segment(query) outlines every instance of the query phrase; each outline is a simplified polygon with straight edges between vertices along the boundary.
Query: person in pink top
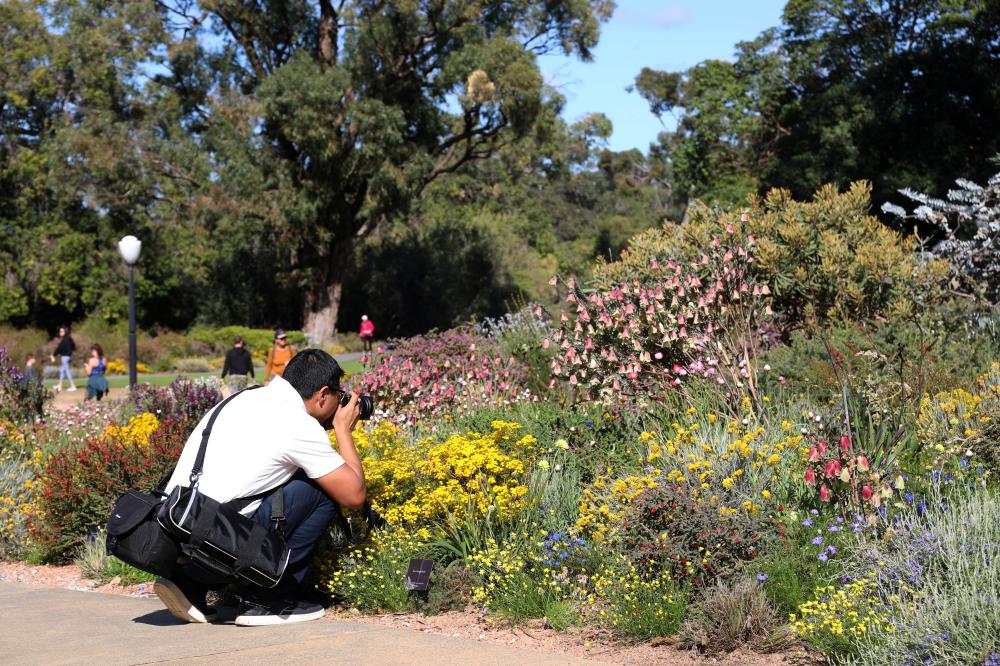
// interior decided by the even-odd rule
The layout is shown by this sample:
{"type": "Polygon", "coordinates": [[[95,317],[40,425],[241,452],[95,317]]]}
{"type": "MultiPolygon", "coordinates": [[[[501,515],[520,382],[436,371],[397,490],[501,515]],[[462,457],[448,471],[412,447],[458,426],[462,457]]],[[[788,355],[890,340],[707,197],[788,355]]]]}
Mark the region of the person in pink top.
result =
{"type": "Polygon", "coordinates": [[[370,353],[372,349],[372,344],[374,337],[374,325],[367,315],[362,315],[360,329],[360,336],[364,343],[364,348],[366,353],[370,353]]]}

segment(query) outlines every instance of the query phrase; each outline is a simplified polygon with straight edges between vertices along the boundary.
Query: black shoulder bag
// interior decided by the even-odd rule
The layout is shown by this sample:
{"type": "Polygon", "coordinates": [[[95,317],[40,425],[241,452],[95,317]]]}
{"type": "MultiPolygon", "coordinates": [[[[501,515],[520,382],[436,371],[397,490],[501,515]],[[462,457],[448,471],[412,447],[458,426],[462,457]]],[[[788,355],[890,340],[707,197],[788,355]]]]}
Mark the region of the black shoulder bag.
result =
{"type": "Polygon", "coordinates": [[[203,431],[199,449],[190,477],[190,487],[176,486],[159,508],[156,517],[162,528],[177,540],[181,552],[198,565],[215,574],[236,580],[241,579],[263,588],[272,588],[278,584],[287,566],[290,554],[284,540],[283,529],[284,516],[282,488],[278,488],[250,498],[242,498],[242,503],[272,494],[272,520],[276,527],[274,533],[240,513],[235,503],[221,503],[199,491],[198,484],[202,473],[208,441],[219,412],[237,393],[224,401],[215,409],[203,431]]]}

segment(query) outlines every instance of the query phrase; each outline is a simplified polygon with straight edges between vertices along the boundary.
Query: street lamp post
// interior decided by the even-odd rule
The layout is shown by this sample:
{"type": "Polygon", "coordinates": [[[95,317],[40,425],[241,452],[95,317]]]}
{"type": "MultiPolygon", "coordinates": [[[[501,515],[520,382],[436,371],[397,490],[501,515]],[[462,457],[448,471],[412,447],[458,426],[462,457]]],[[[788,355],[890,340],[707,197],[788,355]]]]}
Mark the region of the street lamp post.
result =
{"type": "Polygon", "coordinates": [[[129,387],[134,387],[137,383],[137,367],[135,297],[133,268],[138,260],[142,243],[135,236],[129,235],[122,238],[118,244],[119,251],[128,268],[128,293],[129,315],[129,387]]]}

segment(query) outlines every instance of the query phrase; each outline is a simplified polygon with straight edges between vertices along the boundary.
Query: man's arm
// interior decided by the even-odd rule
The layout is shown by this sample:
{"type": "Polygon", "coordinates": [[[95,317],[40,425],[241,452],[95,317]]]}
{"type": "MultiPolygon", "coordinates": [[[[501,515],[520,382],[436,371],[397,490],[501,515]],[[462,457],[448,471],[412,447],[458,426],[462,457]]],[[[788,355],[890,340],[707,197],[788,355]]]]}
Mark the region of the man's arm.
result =
{"type": "Polygon", "coordinates": [[[352,432],[360,416],[360,410],[356,393],[347,405],[339,408],[334,416],[333,424],[339,453],[346,464],[331,472],[315,480],[325,492],[342,506],[350,508],[363,506],[366,496],[366,491],[363,467],[355,447],[352,432]]]}

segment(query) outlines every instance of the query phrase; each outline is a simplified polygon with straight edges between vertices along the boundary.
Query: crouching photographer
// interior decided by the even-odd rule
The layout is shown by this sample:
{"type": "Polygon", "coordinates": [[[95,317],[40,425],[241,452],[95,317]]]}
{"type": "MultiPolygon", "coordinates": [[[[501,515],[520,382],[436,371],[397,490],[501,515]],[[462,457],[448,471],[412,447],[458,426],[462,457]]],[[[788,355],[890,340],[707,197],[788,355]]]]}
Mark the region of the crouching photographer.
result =
{"type": "MultiPolygon", "coordinates": [[[[323,606],[303,600],[301,588],[318,542],[342,507],[362,507],[366,496],[364,473],[351,433],[360,417],[371,415],[371,398],[347,395],[339,385],[344,372],[331,354],[312,348],[298,354],[288,364],[283,375],[274,377],[267,387],[244,391],[218,411],[204,455],[201,475],[196,474],[199,492],[232,506],[270,531],[281,530],[288,550],[288,563],[276,587],[267,589],[243,582],[239,593],[242,603],[234,623],[241,626],[259,626],[306,621],[323,617],[323,606]],[[329,446],[328,429],[334,429],[338,450],[329,446]],[[280,488],[279,505],[274,508],[275,488],[280,488]],[[273,507],[278,518],[272,520],[273,507]]],[[[182,559],[168,577],[157,578],[153,589],[172,615],[188,622],[209,622],[215,617],[215,609],[206,605],[206,591],[223,587],[232,581],[182,559]]],[[[207,414],[188,438],[165,492],[187,483],[195,467],[202,435],[210,420],[207,414]]]]}

